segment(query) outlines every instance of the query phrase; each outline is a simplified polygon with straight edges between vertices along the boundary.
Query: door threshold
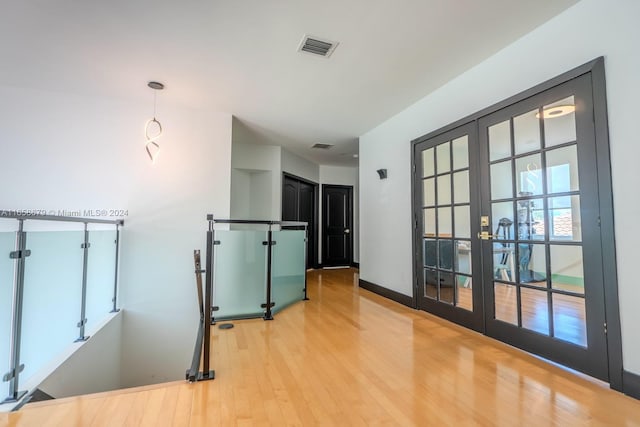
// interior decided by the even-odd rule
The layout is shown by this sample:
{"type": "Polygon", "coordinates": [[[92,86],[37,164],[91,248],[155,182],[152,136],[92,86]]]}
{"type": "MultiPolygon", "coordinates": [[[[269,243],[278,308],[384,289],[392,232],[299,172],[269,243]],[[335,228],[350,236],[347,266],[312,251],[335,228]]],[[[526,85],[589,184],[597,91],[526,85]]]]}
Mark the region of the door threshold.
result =
{"type": "Polygon", "coordinates": [[[350,268],[350,266],[323,266],[322,269],[346,269],[350,268]]]}

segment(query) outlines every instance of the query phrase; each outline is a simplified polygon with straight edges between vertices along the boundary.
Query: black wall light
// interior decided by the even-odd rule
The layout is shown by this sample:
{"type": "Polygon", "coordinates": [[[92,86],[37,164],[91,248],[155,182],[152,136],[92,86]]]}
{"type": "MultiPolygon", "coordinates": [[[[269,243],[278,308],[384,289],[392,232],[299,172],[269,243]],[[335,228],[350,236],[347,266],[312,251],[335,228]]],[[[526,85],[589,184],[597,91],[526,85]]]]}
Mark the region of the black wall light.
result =
{"type": "Polygon", "coordinates": [[[378,169],[377,172],[379,176],[380,179],[386,179],[387,177],[387,169],[378,169]]]}

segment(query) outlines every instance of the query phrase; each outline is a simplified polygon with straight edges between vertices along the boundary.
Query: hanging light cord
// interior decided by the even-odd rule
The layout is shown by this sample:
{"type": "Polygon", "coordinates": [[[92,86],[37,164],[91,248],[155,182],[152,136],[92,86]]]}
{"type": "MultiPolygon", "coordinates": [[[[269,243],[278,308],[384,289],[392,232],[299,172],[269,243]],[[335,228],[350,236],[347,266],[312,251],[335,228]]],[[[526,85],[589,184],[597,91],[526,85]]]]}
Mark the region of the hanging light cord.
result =
{"type": "Polygon", "coordinates": [[[156,119],[157,95],[157,90],[163,87],[154,87],[149,84],[149,85],[154,91],[153,114],[153,118],[147,121],[145,128],[145,137],[147,141],[145,147],[147,153],[151,161],[155,162],[160,150],[160,147],[156,140],[159,139],[163,132],[161,123],[156,119]],[[156,125],[158,129],[158,133],[154,136],[150,136],[149,129],[152,124],[156,125]]]}

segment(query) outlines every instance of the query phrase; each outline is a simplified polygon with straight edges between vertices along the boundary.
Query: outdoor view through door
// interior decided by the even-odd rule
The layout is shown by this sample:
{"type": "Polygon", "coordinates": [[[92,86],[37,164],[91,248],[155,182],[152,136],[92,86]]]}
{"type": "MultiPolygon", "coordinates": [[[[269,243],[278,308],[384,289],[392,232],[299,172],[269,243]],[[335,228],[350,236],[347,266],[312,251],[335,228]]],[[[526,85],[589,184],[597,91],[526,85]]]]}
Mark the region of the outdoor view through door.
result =
{"type": "Polygon", "coordinates": [[[603,246],[600,211],[599,176],[598,165],[594,118],[592,74],[586,73],[468,119],[467,123],[425,137],[414,142],[414,203],[416,219],[416,275],[418,307],[519,347],[608,381],[610,368],[608,359],[603,246]]]}

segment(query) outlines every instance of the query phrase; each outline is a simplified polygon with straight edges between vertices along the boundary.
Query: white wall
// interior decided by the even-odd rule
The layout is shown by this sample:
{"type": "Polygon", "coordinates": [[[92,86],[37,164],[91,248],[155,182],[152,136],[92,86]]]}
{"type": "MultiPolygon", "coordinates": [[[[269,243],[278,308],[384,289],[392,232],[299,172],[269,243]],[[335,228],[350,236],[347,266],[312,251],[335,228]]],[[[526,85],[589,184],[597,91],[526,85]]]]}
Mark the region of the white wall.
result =
{"type": "Polygon", "coordinates": [[[123,311],[118,313],[97,331],[88,331],[92,336],[83,344],[37,387],[57,399],[67,397],[112,390],[120,388],[121,368],[121,348],[123,311]]]}
{"type": "Polygon", "coordinates": [[[301,157],[283,148],[282,151],[282,171],[292,174],[298,177],[306,179],[315,183],[318,183],[320,178],[319,165],[301,157]]]}
{"type": "Polygon", "coordinates": [[[198,320],[193,272],[193,249],[204,249],[207,212],[227,217],[230,207],[231,115],[160,106],[157,116],[166,131],[159,141],[163,149],[155,166],[150,163],[144,150],[144,124],[149,116],[151,105],[115,99],[0,87],[0,178],[5,183],[0,191],[2,209],[127,209],[128,213],[122,235],[120,305],[124,308],[122,354],[122,385],[129,386],[182,378],[192,354],[198,320]]]}
{"type": "Polygon", "coordinates": [[[282,169],[281,154],[281,147],[256,143],[242,142],[234,140],[232,148],[232,156],[231,160],[233,171],[231,187],[232,191],[231,196],[232,216],[236,219],[280,220],[281,216],[282,169]],[[265,197],[257,198],[250,197],[258,192],[267,190],[265,197]],[[263,182],[257,182],[261,179],[268,179],[271,184],[268,189],[263,182]],[[255,175],[262,172],[270,172],[263,175],[255,175]]]}
{"type": "MultiPolygon", "coordinates": [[[[360,235],[359,231],[360,227],[359,192],[359,175],[357,167],[345,167],[321,165],[319,173],[320,177],[320,183],[325,184],[344,185],[353,186],[353,202],[354,206],[353,213],[353,227],[354,251],[353,258],[354,262],[359,262],[360,256],[360,235]]],[[[320,221],[320,236],[322,236],[322,197],[320,197],[320,209],[319,213],[320,221]]],[[[322,239],[320,239],[319,253],[321,259],[322,249],[322,239]]],[[[374,171],[375,177],[370,177],[371,180],[378,178],[374,171]]]]}
{"type": "Polygon", "coordinates": [[[634,329],[640,322],[640,312],[635,308],[640,298],[640,289],[637,285],[637,256],[640,237],[640,199],[628,196],[636,193],[635,180],[628,177],[637,170],[637,160],[639,153],[637,122],[637,101],[640,97],[640,80],[637,73],[640,67],[637,43],[640,38],[640,27],[637,22],[640,11],[640,2],[633,0],[583,0],[566,11],[364,135],[360,138],[361,211],[366,213],[361,217],[361,278],[408,295],[412,294],[411,245],[410,140],[446,125],[600,56],[605,56],[612,164],[620,301],[625,369],[640,374],[640,338],[634,329]],[[379,168],[389,168],[389,179],[382,181],[368,179],[379,168]]]}
{"type": "Polygon", "coordinates": [[[251,173],[247,170],[232,168],[231,173],[231,189],[230,212],[231,218],[238,219],[250,219],[251,209],[250,200],[251,178],[251,173]]]}

